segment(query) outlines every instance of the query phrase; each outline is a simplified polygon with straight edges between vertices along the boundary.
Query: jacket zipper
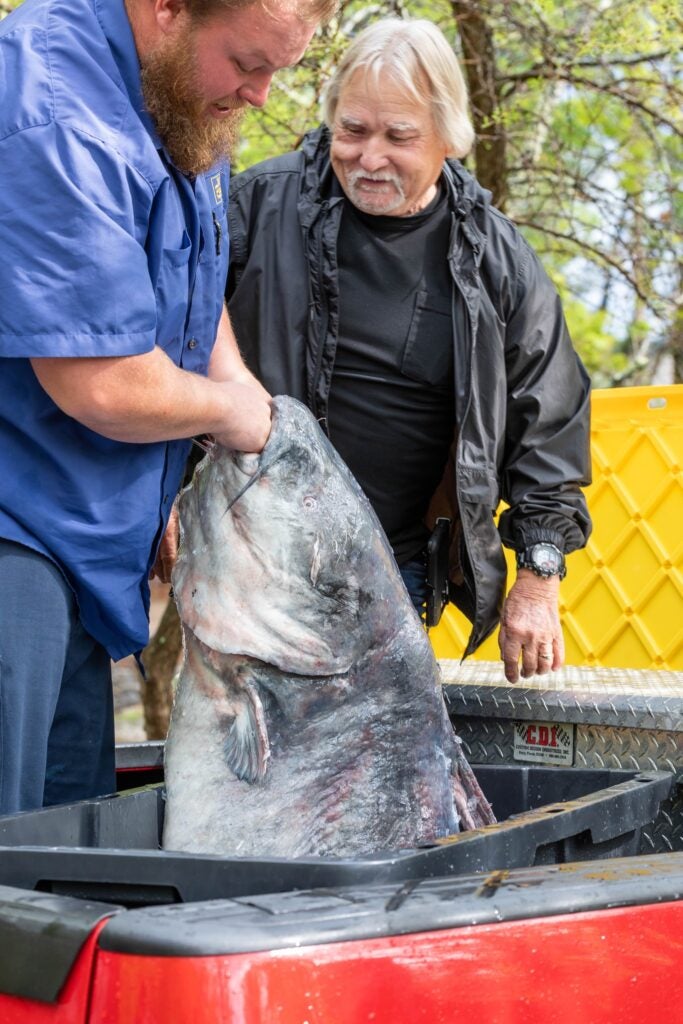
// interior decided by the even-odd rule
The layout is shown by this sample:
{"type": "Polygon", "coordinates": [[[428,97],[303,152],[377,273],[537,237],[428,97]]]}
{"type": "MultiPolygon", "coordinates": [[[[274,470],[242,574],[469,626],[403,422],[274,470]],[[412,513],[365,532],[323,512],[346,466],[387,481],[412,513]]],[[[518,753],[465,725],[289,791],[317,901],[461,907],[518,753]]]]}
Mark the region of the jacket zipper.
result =
{"type": "MultiPolygon", "coordinates": [[[[456,410],[456,423],[458,423],[458,437],[455,456],[455,486],[462,527],[462,540],[472,574],[471,584],[473,592],[475,617],[463,657],[467,657],[477,647],[471,647],[477,628],[478,613],[476,576],[474,572],[475,564],[472,558],[469,527],[462,518],[462,503],[457,469],[463,440],[463,429],[470,410],[472,398],[472,362],[475,340],[469,303],[453,265],[452,252],[452,245],[449,245],[449,265],[453,286],[459,292],[464,309],[469,336],[468,344],[464,346],[465,358],[463,362],[464,373],[462,377],[466,383],[467,390],[463,407],[462,417],[458,418],[456,410]]],[[[457,334],[455,320],[452,316],[453,336],[455,349],[454,355],[457,359],[457,334]]],[[[454,359],[454,386],[457,404],[458,375],[455,371],[455,357],[454,359]]],[[[466,238],[470,241],[469,237],[466,233],[466,238]]]]}
{"type": "MultiPolygon", "coordinates": [[[[321,306],[320,323],[318,334],[318,343],[312,387],[312,395],[314,407],[314,413],[326,435],[328,435],[327,410],[327,403],[322,407],[322,397],[318,394],[324,355],[326,349],[329,320],[329,304],[323,278],[324,248],[324,234],[327,221],[331,215],[330,207],[328,201],[323,201],[320,206],[320,227],[316,234],[317,247],[316,274],[321,306]]],[[[339,227],[340,217],[337,217],[337,232],[339,227]]]]}

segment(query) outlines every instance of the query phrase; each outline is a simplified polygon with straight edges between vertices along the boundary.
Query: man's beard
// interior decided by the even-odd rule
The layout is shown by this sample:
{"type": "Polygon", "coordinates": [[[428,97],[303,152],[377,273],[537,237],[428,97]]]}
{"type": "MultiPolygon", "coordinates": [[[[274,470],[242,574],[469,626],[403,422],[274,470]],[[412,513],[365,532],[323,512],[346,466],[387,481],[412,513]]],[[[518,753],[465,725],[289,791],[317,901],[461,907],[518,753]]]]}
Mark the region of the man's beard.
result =
{"type": "Polygon", "coordinates": [[[352,204],[363,212],[373,215],[390,215],[394,210],[405,202],[405,194],[401,180],[397,175],[384,173],[372,173],[360,170],[351,172],[346,175],[346,192],[352,204]],[[364,179],[386,183],[394,186],[394,192],[381,193],[375,196],[364,194],[357,183],[364,179]]]}
{"type": "MultiPolygon", "coordinates": [[[[158,133],[173,162],[183,173],[195,176],[207,171],[220,160],[233,154],[239,138],[239,126],[243,116],[243,103],[235,99],[235,109],[228,115],[219,119],[211,117],[206,110],[206,101],[197,93],[193,39],[191,31],[184,39],[165,43],[141,62],[141,85],[146,107],[153,119],[158,133]]],[[[226,107],[227,101],[221,97],[221,105],[226,107]]]]}

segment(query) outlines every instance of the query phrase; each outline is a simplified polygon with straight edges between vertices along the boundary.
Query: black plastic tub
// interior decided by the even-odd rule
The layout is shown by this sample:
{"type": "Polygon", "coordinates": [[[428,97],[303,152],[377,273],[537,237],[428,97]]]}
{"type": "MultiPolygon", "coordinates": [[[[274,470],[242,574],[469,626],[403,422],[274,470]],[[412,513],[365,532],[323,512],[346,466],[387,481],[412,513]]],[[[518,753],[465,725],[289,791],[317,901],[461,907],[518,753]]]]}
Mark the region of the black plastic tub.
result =
{"type": "Polygon", "coordinates": [[[159,849],[164,809],[163,785],[158,784],[94,800],[0,818],[0,885],[121,904],[129,907],[184,902],[309,889],[438,878],[474,872],[629,856],[639,852],[641,828],[653,821],[672,786],[672,774],[664,772],[640,773],[619,770],[567,769],[507,765],[476,767],[476,774],[500,821],[497,825],[451,837],[434,846],[404,851],[391,851],[356,859],[310,857],[305,859],[239,858],[175,853],[159,849]]]}

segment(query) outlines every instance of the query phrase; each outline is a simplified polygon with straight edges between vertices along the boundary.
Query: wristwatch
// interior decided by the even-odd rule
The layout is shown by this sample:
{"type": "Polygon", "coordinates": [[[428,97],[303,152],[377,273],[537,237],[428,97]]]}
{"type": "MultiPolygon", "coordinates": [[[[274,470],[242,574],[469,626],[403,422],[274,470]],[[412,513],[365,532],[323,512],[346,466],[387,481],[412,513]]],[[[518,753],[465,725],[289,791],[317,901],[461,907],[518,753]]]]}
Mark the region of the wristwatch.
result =
{"type": "Polygon", "coordinates": [[[547,578],[557,575],[562,580],[566,575],[566,568],[564,556],[557,546],[549,542],[539,542],[516,553],[516,559],[517,569],[525,568],[530,570],[540,577],[547,578]]]}

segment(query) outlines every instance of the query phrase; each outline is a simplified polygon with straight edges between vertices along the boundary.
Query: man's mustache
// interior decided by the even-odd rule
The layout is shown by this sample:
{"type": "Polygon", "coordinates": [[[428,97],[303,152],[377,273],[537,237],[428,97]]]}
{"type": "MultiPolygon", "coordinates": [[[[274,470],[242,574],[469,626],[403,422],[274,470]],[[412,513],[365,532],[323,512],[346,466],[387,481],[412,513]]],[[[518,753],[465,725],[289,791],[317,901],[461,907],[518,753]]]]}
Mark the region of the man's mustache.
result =
{"type": "Polygon", "coordinates": [[[241,110],[249,106],[248,102],[237,97],[226,97],[226,98],[214,101],[214,106],[224,110],[241,110]]]}
{"type": "Polygon", "coordinates": [[[348,180],[350,185],[355,185],[361,180],[368,180],[376,182],[388,182],[394,185],[398,190],[402,192],[402,185],[399,177],[395,174],[378,172],[367,172],[360,170],[352,172],[348,175],[348,180]]]}

